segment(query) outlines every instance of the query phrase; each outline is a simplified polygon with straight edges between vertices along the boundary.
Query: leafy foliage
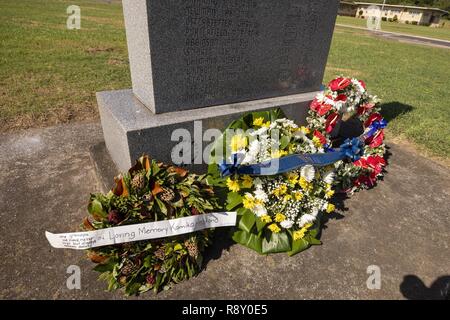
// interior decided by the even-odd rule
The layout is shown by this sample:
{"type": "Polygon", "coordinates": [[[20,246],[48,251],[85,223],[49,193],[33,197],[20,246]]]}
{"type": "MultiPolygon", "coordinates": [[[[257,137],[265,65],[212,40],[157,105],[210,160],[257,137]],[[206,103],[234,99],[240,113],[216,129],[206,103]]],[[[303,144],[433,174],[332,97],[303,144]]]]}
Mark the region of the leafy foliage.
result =
{"type": "MultiPolygon", "coordinates": [[[[217,198],[212,187],[207,183],[205,175],[194,175],[181,168],[163,165],[143,155],[128,173],[115,179],[116,185],[112,191],[105,195],[101,194],[92,195],[88,206],[89,216],[83,221],[83,229],[88,230],[94,230],[112,227],[178,218],[207,213],[220,208],[217,198]]],[[[162,289],[168,289],[173,283],[177,283],[195,276],[202,268],[202,252],[209,243],[211,231],[204,230],[195,233],[162,239],[134,242],[90,249],[87,256],[98,265],[93,269],[101,273],[100,278],[107,281],[109,290],[124,288],[127,295],[137,294],[153,289],[156,293],[162,289]]]]}

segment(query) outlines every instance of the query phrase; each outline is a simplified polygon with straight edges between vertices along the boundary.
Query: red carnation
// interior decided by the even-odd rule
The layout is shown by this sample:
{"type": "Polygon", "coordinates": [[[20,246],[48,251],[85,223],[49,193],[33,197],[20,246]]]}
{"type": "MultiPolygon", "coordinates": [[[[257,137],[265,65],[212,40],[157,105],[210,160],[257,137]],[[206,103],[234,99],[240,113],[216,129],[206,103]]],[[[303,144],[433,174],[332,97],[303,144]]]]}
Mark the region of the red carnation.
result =
{"type": "Polygon", "coordinates": [[[363,80],[359,80],[359,82],[364,89],[366,89],[366,85],[364,81],[363,80]]]}
{"type": "Polygon", "coordinates": [[[327,117],[325,125],[326,127],[326,131],[327,133],[331,133],[335,127],[337,123],[340,119],[340,118],[339,114],[335,112],[336,113],[333,113],[327,117]]]}
{"type": "Polygon", "coordinates": [[[377,121],[381,121],[383,119],[381,115],[382,114],[376,113],[372,113],[374,114],[370,115],[366,122],[365,121],[364,125],[366,128],[370,126],[373,122],[377,121]]]}
{"type": "Polygon", "coordinates": [[[317,130],[314,131],[314,136],[318,138],[323,146],[324,145],[327,143],[327,140],[323,134],[322,136],[322,133],[317,130]]]}
{"type": "Polygon", "coordinates": [[[362,158],[352,163],[354,164],[354,165],[365,169],[368,168],[367,160],[364,158],[362,158]]]}
{"type": "Polygon", "coordinates": [[[340,102],[341,101],[345,103],[347,100],[347,96],[345,94],[341,94],[337,96],[335,100],[336,102],[340,102]]]}
{"type": "Polygon", "coordinates": [[[365,104],[364,104],[360,106],[359,106],[357,111],[358,115],[362,115],[371,110],[375,105],[376,104],[371,103],[367,103],[365,104]]]}
{"type": "Polygon", "coordinates": [[[372,187],[375,185],[377,178],[376,180],[376,175],[375,175],[372,173],[368,175],[364,174],[361,175],[353,182],[354,186],[358,187],[362,185],[363,184],[367,186],[368,187],[372,187]]]}
{"type": "Polygon", "coordinates": [[[333,80],[328,84],[329,88],[333,91],[337,91],[345,89],[347,87],[351,84],[351,79],[347,78],[340,77],[333,80]]]}
{"type": "Polygon", "coordinates": [[[373,171],[376,175],[380,174],[382,172],[383,168],[386,164],[386,162],[383,157],[382,157],[378,155],[372,155],[374,156],[369,156],[367,159],[367,163],[368,165],[373,171]]]}
{"type": "Polygon", "coordinates": [[[311,102],[310,109],[316,112],[321,116],[323,116],[331,110],[332,106],[328,104],[324,104],[315,99],[311,102]]]}
{"type": "Polygon", "coordinates": [[[383,130],[379,130],[376,134],[371,137],[370,136],[367,140],[364,142],[372,148],[375,148],[380,146],[383,142],[384,138],[384,132],[383,130]]]}

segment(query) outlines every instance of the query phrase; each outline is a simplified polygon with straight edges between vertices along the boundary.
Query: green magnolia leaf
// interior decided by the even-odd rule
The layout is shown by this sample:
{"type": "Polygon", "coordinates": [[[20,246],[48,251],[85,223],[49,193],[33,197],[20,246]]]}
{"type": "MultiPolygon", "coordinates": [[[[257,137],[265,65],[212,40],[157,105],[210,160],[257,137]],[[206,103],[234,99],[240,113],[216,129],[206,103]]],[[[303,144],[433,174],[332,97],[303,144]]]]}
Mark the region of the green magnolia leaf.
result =
{"type": "Polygon", "coordinates": [[[307,236],[306,239],[307,242],[311,245],[321,245],[322,243],[321,241],[311,236],[307,236]]]}
{"type": "Polygon", "coordinates": [[[226,209],[228,210],[232,210],[242,203],[242,197],[239,193],[233,192],[229,192],[227,198],[227,204],[226,209]]]}
{"type": "Polygon", "coordinates": [[[183,246],[181,244],[177,243],[174,247],[174,251],[178,251],[183,249],[183,246]]]}
{"type": "Polygon", "coordinates": [[[94,199],[89,203],[88,208],[88,212],[92,215],[96,214],[102,216],[100,217],[106,218],[107,216],[107,214],[103,209],[101,202],[96,199],[94,199]]]}
{"type": "Polygon", "coordinates": [[[167,208],[163,202],[159,199],[156,196],[155,199],[160,209],[163,214],[167,214],[167,208]]]}
{"type": "Polygon", "coordinates": [[[300,239],[292,242],[292,250],[289,252],[288,253],[289,256],[292,256],[296,254],[309,248],[310,246],[310,244],[304,239],[300,239]]]}
{"type": "Polygon", "coordinates": [[[232,238],[235,242],[245,246],[259,253],[260,254],[262,254],[262,238],[254,234],[246,232],[242,230],[237,230],[239,231],[234,232],[232,238]]]}
{"type": "Polygon", "coordinates": [[[93,270],[101,273],[106,272],[112,272],[116,263],[114,260],[113,262],[112,262],[105,264],[99,264],[94,267],[93,270]]]}
{"type": "Polygon", "coordinates": [[[291,137],[289,136],[282,136],[280,140],[280,148],[281,150],[286,148],[289,144],[291,140],[291,137]]]}
{"type": "Polygon", "coordinates": [[[151,172],[153,176],[156,176],[157,174],[160,170],[160,169],[157,163],[155,162],[157,161],[152,161],[151,168],[151,172]]]}
{"type": "Polygon", "coordinates": [[[252,211],[246,209],[239,221],[238,227],[242,230],[247,232],[250,233],[252,229],[256,222],[255,216],[252,211]]]}
{"type": "Polygon", "coordinates": [[[291,246],[290,241],[288,236],[286,232],[283,232],[279,233],[272,233],[270,237],[269,241],[265,238],[263,239],[262,244],[262,251],[264,254],[273,253],[287,252],[291,250],[291,246]]]}
{"type": "Polygon", "coordinates": [[[263,229],[267,224],[267,223],[262,221],[260,218],[256,218],[256,225],[258,233],[262,233],[260,232],[264,230],[263,229]]]}

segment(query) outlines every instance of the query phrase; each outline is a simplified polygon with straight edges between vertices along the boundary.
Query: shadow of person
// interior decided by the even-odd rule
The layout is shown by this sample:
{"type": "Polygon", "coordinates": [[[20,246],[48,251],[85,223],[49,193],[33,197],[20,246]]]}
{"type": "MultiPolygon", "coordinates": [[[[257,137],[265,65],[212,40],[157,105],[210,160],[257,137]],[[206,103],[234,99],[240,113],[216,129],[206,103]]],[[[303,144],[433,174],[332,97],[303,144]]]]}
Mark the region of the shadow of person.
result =
{"type": "Polygon", "coordinates": [[[212,244],[208,247],[206,249],[204,253],[203,268],[207,268],[208,263],[212,260],[216,260],[220,258],[224,250],[228,251],[231,246],[236,243],[232,240],[232,228],[217,228],[214,232],[212,244]]]}
{"type": "Polygon", "coordinates": [[[442,276],[435,280],[432,285],[428,288],[421,279],[414,275],[408,275],[404,277],[403,281],[400,285],[400,291],[405,298],[411,300],[450,300],[450,276],[442,276]]]}

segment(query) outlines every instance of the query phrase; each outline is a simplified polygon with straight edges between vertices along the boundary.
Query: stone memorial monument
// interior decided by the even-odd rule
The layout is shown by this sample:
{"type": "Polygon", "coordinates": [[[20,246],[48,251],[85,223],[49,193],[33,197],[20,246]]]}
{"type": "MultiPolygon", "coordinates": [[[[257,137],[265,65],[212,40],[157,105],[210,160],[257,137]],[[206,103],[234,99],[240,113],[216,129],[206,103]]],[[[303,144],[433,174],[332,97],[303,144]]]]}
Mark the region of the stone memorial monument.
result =
{"type": "Polygon", "coordinates": [[[170,163],[172,150],[180,141],[175,132],[179,129],[189,133],[192,140],[193,150],[188,168],[200,171],[205,168],[202,156],[202,149],[212,142],[202,135],[209,128],[224,129],[229,122],[248,112],[281,107],[288,116],[300,123],[304,122],[309,104],[321,86],[338,8],[339,0],[123,0],[123,5],[133,90],[98,92],[97,97],[106,146],[117,169],[121,171],[127,170],[142,153],[147,153],[153,158],[170,163]]]}

